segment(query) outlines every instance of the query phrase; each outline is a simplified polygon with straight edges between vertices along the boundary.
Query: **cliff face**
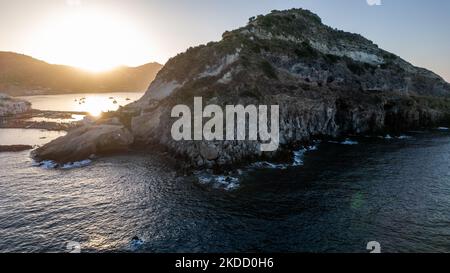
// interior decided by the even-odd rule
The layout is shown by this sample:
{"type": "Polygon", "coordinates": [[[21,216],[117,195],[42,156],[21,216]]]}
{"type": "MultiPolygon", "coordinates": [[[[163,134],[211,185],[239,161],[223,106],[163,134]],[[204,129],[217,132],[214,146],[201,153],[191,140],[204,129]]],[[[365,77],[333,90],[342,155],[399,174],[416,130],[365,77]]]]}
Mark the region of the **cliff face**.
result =
{"type": "Polygon", "coordinates": [[[146,98],[161,99],[161,92],[175,89],[184,90],[189,84],[203,80],[205,86],[221,84],[229,85],[240,80],[239,75],[247,77],[263,75],[275,82],[285,84],[286,79],[315,86],[333,88],[356,89],[372,92],[395,92],[405,95],[418,95],[447,96],[450,86],[439,76],[425,69],[416,67],[396,56],[379,48],[375,44],[359,35],[336,30],[323,24],[318,16],[308,11],[300,9],[276,12],[252,19],[246,27],[229,32],[224,32],[222,41],[190,49],[170,60],[158,76],[155,83],[151,85],[146,98]],[[204,79],[211,79],[206,84],[204,79]]]}
{"type": "Polygon", "coordinates": [[[46,94],[58,94],[84,92],[105,92],[128,91],[145,91],[162,66],[157,63],[151,63],[138,67],[120,67],[110,71],[102,73],[91,73],[73,67],[58,65],[54,65],[23,55],[7,52],[0,52],[0,91],[12,96],[46,94]]]}
{"type": "Polygon", "coordinates": [[[385,130],[402,130],[422,126],[428,126],[445,118],[450,107],[450,85],[437,75],[424,69],[415,67],[402,59],[381,49],[375,44],[359,35],[335,30],[323,24],[318,16],[306,10],[295,9],[286,11],[275,11],[268,15],[251,18],[247,26],[224,34],[221,41],[193,48],[169,60],[157,76],[142,99],[128,106],[118,114],[134,136],[135,143],[162,145],[194,166],[209,167],[231,164],[260,157],[259,143],[250,141],[174,141],[171,135],[171,127],[175,119],[170,118],[172,106],[179,104],[184,104],[192,107],[194,97],[203,97],[203,104],[232,105],[280,105],[280,142],[283,148],[292,148],[317,136],[327,136],[334,137],[347,134],[373,133],[385,130]]]}
{"type": "Polygon", "coordinates": [[[205,104],[232,105],[241,104],[276,104],[280,105],[280,142],[286,146],[294,146],[315,136],[337,136],[349,133],[372,133],[386,129],[399,130],[427,125],[437,121],[445,115],[444,109],[432,105],[436,100],[446,102],[450,93],[450,85],[437,75],[424,69],[415,67],[398,57],[381,49],[375,44],[359,35],[335,30],[323,24],[318,16],[308,11],[299,10],[275,11],[268,15],[252,18],[247,26],[224,34],[222,41],[190,49],[185,53],[172,58],[161,71],[143,98],[135,105],[130,106],[139,112],[141,116],[133,118],[132,130],[138,141],[160,143],[199,166],[209,166],[227,164],[260,156],[258,143],[217,141],[213,143],[205,142],[174,141],[170,134],[170,126],[174,122],[169,117],[172,106],[180,103],[192,106],[193,96],[202,96],[205,104]],[[217,152],[217,157],[212,159],[205,156],[205,150],[217,152]]]}

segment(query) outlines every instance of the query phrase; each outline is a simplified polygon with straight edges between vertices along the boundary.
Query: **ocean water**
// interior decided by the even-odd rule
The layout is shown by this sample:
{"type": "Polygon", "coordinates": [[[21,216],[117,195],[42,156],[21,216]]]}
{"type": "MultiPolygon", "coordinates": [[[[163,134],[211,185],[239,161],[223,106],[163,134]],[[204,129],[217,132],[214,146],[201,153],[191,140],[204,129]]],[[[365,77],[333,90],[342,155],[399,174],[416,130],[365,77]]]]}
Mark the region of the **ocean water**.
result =
{"type": "Polygon", "coordinates": [[[141,92],[120,92],[116,93],[95,93],[75,94],[53,95],[25,96],[19,98],[32,102],[32,108],[40,110],[61,111],[84,112],[88,112],[94,115],[99,115],[101,111],[105,112],[118,110],[119,106],[124,106],[139,99],[145,93],[141,92]]]}
{"type": "Polygon", "coordinates": [[[57,138],[65,135],[67,133],[64,131],[50,131],[38,129],[20,129],[0,128],[0,145],[42,145],[47,143],[57,138]]]}
{"type": "Polygon", "coordinates": [[[379,241],[383,252],[450,252],[450,133],[444,131],[413,132],[402,138],[362,138],[333,143],[323,142],[314,149],[296,153],[294,164],[286,164],[279,168],[273,163],[270,168],[251,168],[240,171],[238,186],[227,191],[199,183],[196,176],[181,176],[158,154],[130,154],[98,159],[86,167],[70,169],[47,169],[33,166],[28,152],[0,153],[0,252],[65,252],[68,242],[78,242],[85,252],[354,252],[368,252],[365,247],[369,241],[379,241]],[[144,243],[137,246],[130,241],[137,235],[144,243]]]}

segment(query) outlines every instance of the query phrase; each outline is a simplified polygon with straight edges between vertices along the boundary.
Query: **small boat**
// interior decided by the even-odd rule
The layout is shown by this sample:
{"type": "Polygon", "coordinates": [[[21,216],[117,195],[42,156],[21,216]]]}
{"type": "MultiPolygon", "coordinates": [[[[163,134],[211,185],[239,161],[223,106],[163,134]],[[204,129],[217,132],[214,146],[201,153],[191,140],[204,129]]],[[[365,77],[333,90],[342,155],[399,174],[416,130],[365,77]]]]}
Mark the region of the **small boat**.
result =
{"type": "Polygon", "coordinates": [[[113,100],[115,98],[113,97],[109,97],[110,100],[113,100]]]}
{"type": "Polygon", "coordinates": [[[131,99],[130,98],[126,98],[126,101],[130,101],[131,99]]]}
{"type": "Polygon", "coordinates": [[[118,103],[115,99],[113,102],[113,104],[117,104],[118,103]]]}

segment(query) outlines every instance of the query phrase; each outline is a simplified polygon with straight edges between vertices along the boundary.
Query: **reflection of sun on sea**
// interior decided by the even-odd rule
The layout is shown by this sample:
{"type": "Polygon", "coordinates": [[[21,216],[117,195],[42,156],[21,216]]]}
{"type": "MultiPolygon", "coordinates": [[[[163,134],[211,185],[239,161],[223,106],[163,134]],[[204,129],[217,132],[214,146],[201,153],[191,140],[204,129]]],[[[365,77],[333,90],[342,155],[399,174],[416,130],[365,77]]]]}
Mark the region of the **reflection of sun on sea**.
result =
{"type": "Polygon", "coordinates": [[[104,112],[105,112],[117,110],[118,107],[111,102],[108,98],[101,96],[87,96],[86,98],[82,100],[82,104],[78,103],[78,111],[82,112],[86,112],[90,114],[91,116],[96,117],[100,117],[103,111],[104,112]]]}
{"type": "Polygon", "coordinates": [[[88,98],[86,101],[86,111],[91,115],[95,117],[99,117],[103,111],[102,108],[103,108],[102,106],[103,100],[100,99],[96,97],[92,98],[88,98]]]}

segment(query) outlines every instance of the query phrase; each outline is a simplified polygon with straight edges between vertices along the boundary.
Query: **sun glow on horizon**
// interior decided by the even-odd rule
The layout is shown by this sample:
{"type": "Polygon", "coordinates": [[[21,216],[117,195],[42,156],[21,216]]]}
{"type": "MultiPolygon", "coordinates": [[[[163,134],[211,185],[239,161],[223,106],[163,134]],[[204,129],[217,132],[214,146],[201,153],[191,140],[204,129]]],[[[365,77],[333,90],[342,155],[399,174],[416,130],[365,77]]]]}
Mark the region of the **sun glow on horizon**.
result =
{"type": "Polygon", "coordinates": [[[35,44],[36,51],[41,52],[40,56],[36,56],[48,62],[52,63],[68,65],[92,72],[101,72],[111,70],[123,65],[134,66],[140,65],[151,60],[143,60],[142,56],[148,55],[152,45],[132,22],[121,16],[101,9],[86,9],[78,7],[66,13],[50,16],[46,22],[42,22],[36,26],[33,32],[33,40],[35,44]]]}

